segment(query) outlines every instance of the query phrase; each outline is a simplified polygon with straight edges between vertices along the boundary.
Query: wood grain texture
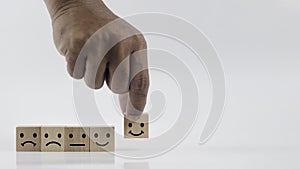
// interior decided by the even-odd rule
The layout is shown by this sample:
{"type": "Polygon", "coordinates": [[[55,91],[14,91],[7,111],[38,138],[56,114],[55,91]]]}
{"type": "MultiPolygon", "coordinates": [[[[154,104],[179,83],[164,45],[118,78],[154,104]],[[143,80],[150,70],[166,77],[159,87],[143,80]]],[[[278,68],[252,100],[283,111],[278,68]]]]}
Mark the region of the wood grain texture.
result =
{"type": "Polygon", "coordinates": [[[103,152],[107,151],[110,152],[114,152],[115,150],[115,128],[106,126],[107,127],[90,127],[90,152],[103,152]]]}
{"type": "Polygon", "coordinates": [[[64,141],[65,140],[64,129],[66,128],[62,127],[41,127],[41,151],[44,152],[63,152],[64,150],[64,141]]]}
{"type": "Polygon", "coordinates": [[[27,151],[37,151],[37,152],[41,151],[41,128],[39,127],[17,127],[16,130],[16,151],[20,152],[27,151]]]}
{"type": "Polygon", "coordinates": [[[89,137],[89,127],[65,127],[65,136],[64,134],[65,142],[65,152],[88,152],[89,150],[89,142],[90,144],[89,137]]]}
{"type": "Polygon", "coordinates": [[[149,136],[149,119],[148,114],[143,114],[140,119],[136,121],[132,121],[125,118],[124,119],[124,138],[148,138],[149,136]]]}

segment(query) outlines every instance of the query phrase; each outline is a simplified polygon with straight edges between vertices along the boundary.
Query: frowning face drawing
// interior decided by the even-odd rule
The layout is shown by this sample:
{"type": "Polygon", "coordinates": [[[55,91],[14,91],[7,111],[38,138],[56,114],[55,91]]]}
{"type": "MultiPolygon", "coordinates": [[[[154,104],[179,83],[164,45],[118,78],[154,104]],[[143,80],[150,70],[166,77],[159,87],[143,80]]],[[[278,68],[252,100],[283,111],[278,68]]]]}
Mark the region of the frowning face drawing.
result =
{"type": "Polygon", "coordinates": [[[41,128],[39,127],[17,127],[16,130],[16,150],[19,151],[41,151],[41,128]]]}
{"type": "Polygon", "coordinates": [[[41,130],[41,151],[48,152],[46,151],[55,152],[63,152],[64,150],[64,127],[42,127],[41,130]]]}

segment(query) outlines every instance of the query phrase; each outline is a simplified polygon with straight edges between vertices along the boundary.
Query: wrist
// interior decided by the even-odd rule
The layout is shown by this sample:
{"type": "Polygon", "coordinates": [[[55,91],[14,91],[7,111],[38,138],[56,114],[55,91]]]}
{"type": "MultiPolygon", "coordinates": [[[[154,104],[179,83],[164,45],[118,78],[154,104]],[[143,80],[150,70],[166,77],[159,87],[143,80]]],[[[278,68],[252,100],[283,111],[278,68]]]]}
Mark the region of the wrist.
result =
{"type": "Polygon", "coordinates": [[[94,9],[101,6],[101,7],[105,6],[102,0],[44,0],[45,3],[48,9],[50,15],[52,19],[57,16],[61,14],[61,13],[73,8],[80,7],[84,7],[92,9],[94,8],[94,9]]]}

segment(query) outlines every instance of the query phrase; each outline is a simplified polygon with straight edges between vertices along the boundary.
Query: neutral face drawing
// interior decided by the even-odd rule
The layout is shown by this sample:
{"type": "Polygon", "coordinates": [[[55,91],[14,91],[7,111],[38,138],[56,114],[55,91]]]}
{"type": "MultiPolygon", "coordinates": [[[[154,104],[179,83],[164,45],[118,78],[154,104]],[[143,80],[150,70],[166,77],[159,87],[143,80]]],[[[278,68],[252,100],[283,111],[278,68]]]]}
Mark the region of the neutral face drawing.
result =
{"type": "Polygon", "coordinates": [[[16,130],[16,150],[19,151],[41,151],[41,140],[40,136],[41,131],[40,127],[17,127],[16,130]]]}
{"type": "Polygon", "coordinates": [[[149,136],[148,118],[148,114],[143,114],[139,120],[135,121],[133,121],[126,119],[126,116],[124,119],[124,137],[127,138],[148,138],[149,136]]]}
{"type": "Polygon", "coordinates": [[[115,148],[115,134],[114,127],[91,127],[90,130],[90,151],[93,152],[104,151],[108,151],[113,152],[115,148]]]}
{"type": "Polygon", "coordinates": [[[42,127],[41,130],[41,151],[45,151],[45,152],[49,151],[56,152],[60,152],[64,151],[64,127],[42,127]]]}
{"type": "Polygon", "coordinates": [[[89,128],[85,127],[66,127],[65,130],[65,136],[64,134],[65,140],[65,151],[77,151],[81,152],[82,151],[86,152],[89,151],[89,145],[90,141],[89,136],[89,128]]]}

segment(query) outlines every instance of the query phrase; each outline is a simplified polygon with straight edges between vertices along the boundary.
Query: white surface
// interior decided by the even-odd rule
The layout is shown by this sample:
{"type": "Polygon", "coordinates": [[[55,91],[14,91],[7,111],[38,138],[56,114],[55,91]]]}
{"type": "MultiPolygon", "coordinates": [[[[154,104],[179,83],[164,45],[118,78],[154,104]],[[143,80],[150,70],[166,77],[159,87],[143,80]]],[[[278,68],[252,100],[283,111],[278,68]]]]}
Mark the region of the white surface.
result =
{"type": "MultiPolygon", "coordinates": [[[[171,14],[184,18],[199,28],[208,36],[215,46],[223,63],[227,80],[227,104],[223,121],[216,134],[206,147],[201,148],[196,145],[205,119],[200,118],[197,124],[192,132],[182,145],[183,149],[177,150],[157,159],[149,160],[150,168],[157,168],[161,166],[168,166],[176,168],[233,168],[300,168],[298,163],[300,136],[299,132],[300,108],[300,65],[300,21],[300,2],[296,0],[205,0],[194,1],[154,0],[150,1],[140,0],[120,1],[106,0],[107,4],[117,13],[121,16],[142,12],[159,12],[171,14]],[[198,148],[189,149],[185,145],[198,148]],[[220,148],[210,148],[215,146],[220,148]]],[[[16,125],[57,124],[78,124],[73,104],[72,89],[72,81],[66,72],[64,59],[56,51],[52,42],[50,22],[46,9],[42,1],[30,0],[12,0],[2,2],[0,9],[1,28],[0,35],[0,49],[1,53],[0,72],[1,77],[0,90],[0,111],[2,116],[0,120],[0,146],[2,166],[9,168],[22,168],[27,166],[16,166],[14,149],[15,145],[14,129],[16,125]]],[[[210,97],[210,93],[206,91],[207,87],[207,79],[203,73],[202,100],[204,113],[210,103],[205,99],[210,97]]],[[[105,100],[107,96],[111,97],[111,93],[105,88],[95,93],[96,97],[105,100]]],[[[86,164],[74,165],[62,162],[62,166],[68,168],[81,168],[86,164]]],[[[116,159],[116,163],[110,167],[122,168],[125,161],[116,159]]],[[[150,46],[162,45],[148,36],[150,46]]],[[[88,163],[87,167],[96,168],[101,164],[88,163]]],[[[114,112],[113,108],[109,107],[102,111],[114,112]]],[[[169,47],[170,43],[166,43],[161,48],[169,47]]],[[[165,126],[154,126],[158,130],[165,126]]],[[[61,166],[50,166],[60,168],[61,166]]]]}
{"type": "Polygon", "coordinates": [[[193,148],[177,149],[161,157],[144,160],[133,160],[123,159],[106,154],[100,153],[95,153],[91,154],[87,153],[22,153],[15,154],[10,152],[8,153],[2,152],[0,155],[2,163],[1,165],[11,169],[18,168],[18,169],[33,168],[71,168],[76,169],[83,168],[90,169],[95,168],[102,169],[100,168],[133,169],[169,168],[178,169],[184,168],[189,169],[198,168],[215,169],[219,168],[226,169],[238,169],[243,168],[248,169],[279,169],[286,168],[295,169],[300,167],[300,165],[298,161],[300,153],[299,149],[289,148],[275,148],[270,147],[264,148],[255,148],[251,147],[245,148],[229,147],[225,148],[219,147],[213,147],[201,148],[193,148]]]}

